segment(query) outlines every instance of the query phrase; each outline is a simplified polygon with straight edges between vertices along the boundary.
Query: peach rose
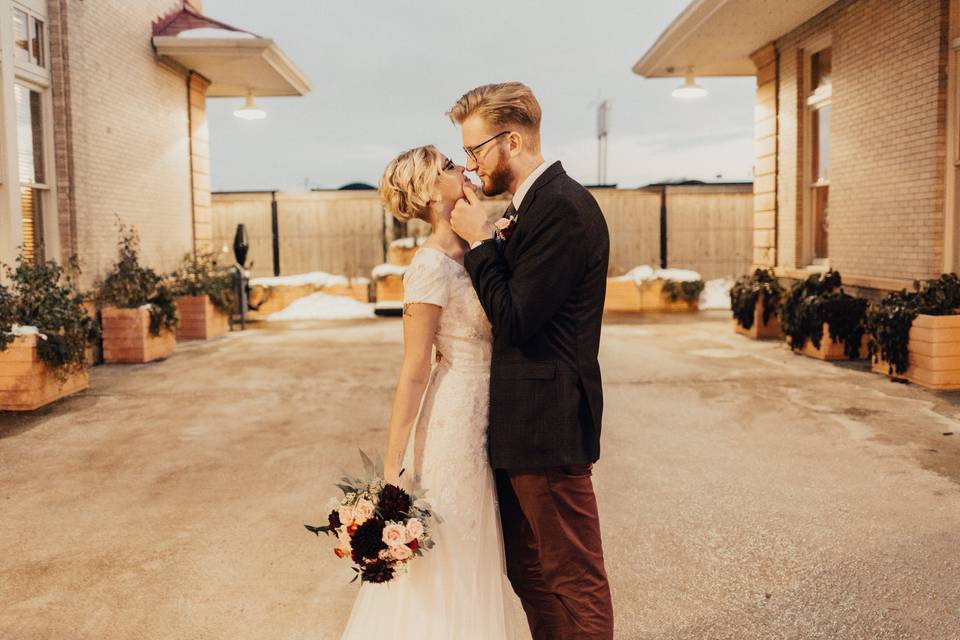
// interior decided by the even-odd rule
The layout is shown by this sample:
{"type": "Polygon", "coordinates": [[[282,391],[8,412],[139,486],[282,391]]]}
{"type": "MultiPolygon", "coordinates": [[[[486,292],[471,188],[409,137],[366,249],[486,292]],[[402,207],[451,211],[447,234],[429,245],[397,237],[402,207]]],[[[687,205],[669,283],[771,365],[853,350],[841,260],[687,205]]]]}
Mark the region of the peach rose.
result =
{"type": "Polygon", "coordinates": [[[375,507],[373,503],[365,498],[360,498],[354,508],[354,518],[358,524],[362,524],[374,515],[375,507]]]}
{"type": "Polygon", "coordinates": [[[406,524],[406,529],[407,537],[405,542],[409,542],[412,540],[419,539],[424,533],[424,527],[422,522],[418,518],[413,518],[406,524]]]}
{"type": "Polygon", "coordinates": [[[383,542],[390,546],[404,545],[407,541],[407,531],[404,525],[395,523],[391,524],[387,524],[383,529],[382,538],[383,542]]]}
{"type": "Polygon", "coordinates": [[[390,546],[390,552],[393,558],[398,561],[404,561],[412,557],[413,553],[411,549],[405,545],[400,545],[396,546],[390,546]]]}
{"type": "Polygon", "coordinates": [[[343,506],[339,507],[338,512],[339,518],[342,525],[349,525],[353,521],[354,515],[354,511],[352,507],[348,505],[343,506]]]}

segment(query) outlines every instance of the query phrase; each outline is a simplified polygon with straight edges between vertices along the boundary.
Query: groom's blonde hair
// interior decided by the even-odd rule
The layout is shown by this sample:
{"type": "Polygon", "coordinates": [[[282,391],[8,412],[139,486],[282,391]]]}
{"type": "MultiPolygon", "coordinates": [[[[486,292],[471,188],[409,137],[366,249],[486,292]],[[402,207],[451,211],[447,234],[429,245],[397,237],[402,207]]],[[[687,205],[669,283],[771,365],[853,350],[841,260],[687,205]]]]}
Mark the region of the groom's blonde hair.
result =
{"type": "Polygon", "coordinates": [[[458,125],[475,114],[495,128],[505,126],[516,127],[528,134],[533,150],[539,151],[541,108],[531,89],[521,82],[508,82],[479,86],[465,93],[453,106],[447,114],[454,123],[458,125]]]}
{"type": "Polygon", "coordinates": [[[400,221],[405,222],[415,218],[426,219],[427,209],[430,203],[435,184],[442,171],[444,157],[432,144],[411,149],[400,154],[388,164],[378,184],[379,195],[384,208],[400,221]]]}

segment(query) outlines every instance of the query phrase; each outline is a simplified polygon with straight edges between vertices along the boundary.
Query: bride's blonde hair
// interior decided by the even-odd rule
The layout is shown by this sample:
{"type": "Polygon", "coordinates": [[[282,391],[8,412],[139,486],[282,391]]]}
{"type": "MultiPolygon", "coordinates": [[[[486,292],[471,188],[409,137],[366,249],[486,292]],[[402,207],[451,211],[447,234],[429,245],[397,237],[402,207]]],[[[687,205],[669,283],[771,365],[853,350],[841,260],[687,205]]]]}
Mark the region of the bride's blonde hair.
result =
{"type": "Polygon", "coordinates": [[[411,149],[402,153],[388,164],[378,184],[380,199],[384,207],[396,218],[404,222],[416,218],[427,220],[427,211],[436,181],[442,172],[443,156],[432,144],[411,149]]]}

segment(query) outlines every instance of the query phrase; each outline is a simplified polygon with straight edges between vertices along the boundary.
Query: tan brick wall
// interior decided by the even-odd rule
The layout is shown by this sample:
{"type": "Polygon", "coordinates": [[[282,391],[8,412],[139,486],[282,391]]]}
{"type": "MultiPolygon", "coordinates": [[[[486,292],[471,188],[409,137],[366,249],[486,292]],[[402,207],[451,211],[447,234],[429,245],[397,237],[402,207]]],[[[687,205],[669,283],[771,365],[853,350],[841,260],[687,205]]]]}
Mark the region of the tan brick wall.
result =
{"type": "Polygon", "coordinates": [[[187,83],[185,75],[157,63],[151,44],[152,22],[180,4],[172,0],[74,2],[52,0],[65,9],[68,38],[67,72],[72,136],[72,182],[76,213],[75,246],[84,266],[84,286],[106,271],[115,259],[116,217],[137,227],[141,235],[144,262],[157,269],[170,270],[193,245],[193,225],[187,83]]]}
{"type": "Polygon", "coordinates": [[[775,43],[780,54],[778,214],[778,265],[785,267],[802,267],[799,221],[806,195],[798,165],[804,161],[801,146],[803,97],[799,78],[804,46],[828,33],[833,42],[829,257],[832,266],[845,275],[900,279],[933,276],[941,271],[943,244],[947,0],[843,0],[775,43]]]}
{"type": "Polygon", "coordinates": [[[770,267],[776,265],[776,187],[777,165],[777,109],[778,99],[777,88],[778,56],[775,46],[771,43],[755,52],[751,57],[757,69],[757,86],[754,111],[755,135],[754,190],[754,220],[753,263],[755,267],[770,267]]]}
{"type": "Polygon", "coordinates": [[[189,86],[190,122],[190,146],[193,193],[193,219],[194,249],[199,253],[213,251],[213,239],[211,209],[210,174],[209,132],[206,108],[206,93],[210,83],[199,74],[191,73],[189,86]]]}

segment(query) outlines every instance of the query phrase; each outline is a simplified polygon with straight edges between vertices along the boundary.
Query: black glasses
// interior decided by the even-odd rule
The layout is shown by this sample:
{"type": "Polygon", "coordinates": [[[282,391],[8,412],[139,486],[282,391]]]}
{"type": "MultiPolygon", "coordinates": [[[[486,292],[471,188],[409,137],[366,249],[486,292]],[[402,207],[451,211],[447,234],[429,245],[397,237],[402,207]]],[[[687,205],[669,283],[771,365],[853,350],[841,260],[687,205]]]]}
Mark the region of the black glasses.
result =
{"type": "Polygon", "coordinates": [[[472,147],[462,147],[468,157],[475,162],[480,162],[475,152],[480,148],[497,138],[504,135],[511,133],[510,131],[503,131],[490,138],[472,147]]]}

